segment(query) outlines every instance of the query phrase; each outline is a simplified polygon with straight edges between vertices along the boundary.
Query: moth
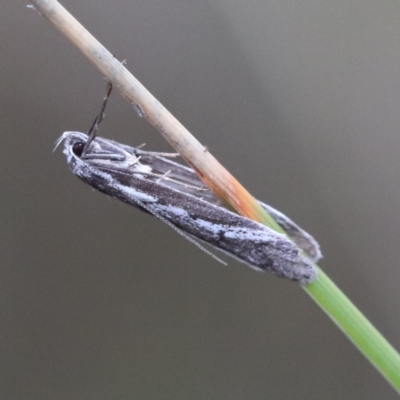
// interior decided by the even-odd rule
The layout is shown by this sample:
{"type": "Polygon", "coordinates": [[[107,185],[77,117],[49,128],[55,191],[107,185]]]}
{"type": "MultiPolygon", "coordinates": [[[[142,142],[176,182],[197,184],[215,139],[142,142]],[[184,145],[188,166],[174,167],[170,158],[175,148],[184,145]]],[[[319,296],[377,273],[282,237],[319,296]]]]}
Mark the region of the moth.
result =
{"type": "Polygon", "coordinates": [[[62,142],[64,146],[63,152],[67,159],[67,163],[72,172],[86,183],[104,193],[157,217],[209,254],[217,258],[198,242],[204,242],[259,271],[267,271],[277,276],[284,277],[305,284],[312,282],[318,273],[312,262],[321,258],[320,248],[315,239],[282,213],[263,203],[259,203],[287,233],[288,237],[254,221],[226,209],[221,202],[201,180],[193,169],[172,160],[170,154],[146,151],[97,136],[99,123],[103,120],[105,106],[111,91],[111,83],[109,89],[103,103],[101,111],[95,120],[88,134],[74,131],[64,132],[58,141],[56,147],[62,142]]]}

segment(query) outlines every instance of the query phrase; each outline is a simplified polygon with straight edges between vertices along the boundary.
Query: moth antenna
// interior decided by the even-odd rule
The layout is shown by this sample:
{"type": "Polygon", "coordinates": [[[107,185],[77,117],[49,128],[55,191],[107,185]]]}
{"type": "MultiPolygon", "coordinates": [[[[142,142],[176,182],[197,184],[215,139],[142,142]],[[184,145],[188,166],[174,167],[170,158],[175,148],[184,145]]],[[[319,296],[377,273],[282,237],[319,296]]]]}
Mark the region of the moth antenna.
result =
{"type": "Polygon", "coordinates": [[[196,246],[205,253],[220,263],[226,266],[227,266],[227,263],[208,250],[190,236],[188,235],[165,218],[157,213],[140,200],[136,198],[133,200],[141,207],[148,211],[149,213],[157,218],[163,222],[174,230],[183,237],[196,246]]]}
{"type": "Polygon", "coordinates": [[[59,145],[63,142],[65,138],[63,134],[62,136],[61,136],[56,140],[54,150],[53,148],[53,152],[55,152],[59,145]]]}

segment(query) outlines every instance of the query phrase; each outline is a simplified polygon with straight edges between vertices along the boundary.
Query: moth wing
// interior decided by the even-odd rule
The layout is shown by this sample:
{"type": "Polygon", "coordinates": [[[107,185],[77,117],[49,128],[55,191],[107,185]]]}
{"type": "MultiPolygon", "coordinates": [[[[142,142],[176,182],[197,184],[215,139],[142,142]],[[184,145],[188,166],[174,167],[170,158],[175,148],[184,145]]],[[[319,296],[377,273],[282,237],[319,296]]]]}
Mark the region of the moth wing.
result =
{"type": "Polygon", "coordinates": [[[295,242],[297,246],[301,249],[315,262],[322,258],[322,254],[318,243],[312,236],[293,221],[285,215],[280,212],[272,207],[260,201],[258,201],[262,207],[284,230],[291,239],[295,242]]]}
{"type": "MultiPolygon", "coordinates": [[[[202,199],[212,204],[219,206],[223,206],[223,202],[206,186],[193,169],[166,158],[158,156],[156,152],[149,152],[134,148],[124,145],[124,149],[140,157],[140,162],[151,167],[154,174],[167,177],[165,179],[160,178],[158,183],[164,186],[176,189],[202,199]]],[[[315,262],[319,260],[322,256],[319,244],[309,233],[304,230],[292,220],[282,213],[270,206],[260,201],[258,201],[264,210],[284,229],[287,234],[296,244],[301,249],[315,262]]]]}

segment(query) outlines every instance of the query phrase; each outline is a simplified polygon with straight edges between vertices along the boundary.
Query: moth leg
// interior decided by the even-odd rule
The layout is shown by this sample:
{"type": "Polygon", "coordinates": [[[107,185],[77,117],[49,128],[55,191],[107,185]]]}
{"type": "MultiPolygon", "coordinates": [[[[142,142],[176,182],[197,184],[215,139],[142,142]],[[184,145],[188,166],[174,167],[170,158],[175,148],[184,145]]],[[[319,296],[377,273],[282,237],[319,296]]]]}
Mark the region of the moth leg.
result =
{"type": "Polygon", "coordinates": [[[81,159],[86,160],[94,160],[99,159],[106,160],[119,161],[123,161],[127,158],[123,155],[119,154],[111,154],[107,153],[101,154],[95,153],[97,154],[87,154],[83,156],[81,156],[81,159]]]}
{"type": "Polygon", "coordinates": [[[166,177],[171,173],[171,170],[169,170],[158,179],[157,178],[156,183],[158,183],[165,179],[170,180],[170,179],[166,177]]]}
{"type": "Polygon", "coordinates": [[[139,159],[140,161],[141,156],[140,156],[136,158],[133,163],[129,165],[129,168],[132,167],[138,163],[140,164],[139,159]]]}
{"type": "Polygon", "coordinates": [[[152,177],[159,178],[153,181],[156,183],[163,183],[163,181],[168,182],[174,183],[179,186],[182,186],[188,189],[192,189],[198,191],[206,192],[210,192],[212,190],[207,187],[201,187],[193,185],[188,184],[178,179],[170,178],[168,175],[173,172],[170,170],[163,174],[159,174],[151,172],[142,172],[142,174],[147,176],[148,177],[152,177]]]}
{"type": "Polygon", "coordinates": [[[178,153],[160,152],[145,151],[139,149],[144,146],[144,144],[140,146],[135,148],[140,150],[138,153],[142,153],[143,155],[147,155],[157,157],[164,157],[175,158],[180,157],[180,154],[178,153]]]}
{"type": "Polygon", "coordinates": [[[102,121],[104,118],[104,112],[109,98],[112,90],[112,86],[111,82],[108,82],[106,95],[103,99],[102,105],[99,113],[96,117],[91,127],[88,132],[88,139],[86,142],[82,152],[83,157],[86,153],[91,143],[95,138],[97,135],[99,131],[99,125],[102,121]]]}

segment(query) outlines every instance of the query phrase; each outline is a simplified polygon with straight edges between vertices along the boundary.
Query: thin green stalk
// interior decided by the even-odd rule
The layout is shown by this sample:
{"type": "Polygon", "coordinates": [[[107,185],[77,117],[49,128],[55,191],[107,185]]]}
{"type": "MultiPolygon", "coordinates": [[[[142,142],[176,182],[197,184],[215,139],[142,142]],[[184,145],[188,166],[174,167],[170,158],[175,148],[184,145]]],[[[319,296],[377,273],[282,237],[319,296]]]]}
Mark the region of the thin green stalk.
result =
{"type": "MultiPolygon", "coordinates": [[[[318,270],[318,275],[315,281],[302,287],[308,294],[332,320],[386,379],[400,395],[400,355],[348,298],[322,270],[316,264],[315,266],[318,270]]],[[[260,218],[260,222],[281,233],[285,233],[277,223],[269,218],[260,218]]],[[[269,215],[262,209],[265,214],[269,215]]]]}
{"type": "Polygon", "coordinates": [[[317,280],[303,288],[311,297],[325,312],[364,355],[379,371],[400,395],[400,356],[387,340],[383,336],[355,306],[325,273],[319,268],[317,280]]]}
{"type": "MultiPolygon", "coordinates": [[[[260,207],[248,193],[188,131],[175,119],[119,61],[106,49],[63,7],[55,0],[31,0],[31,2],[40,13],[50,21],[80,49],[83,53],[121,93],[125,99],[141,108],[146,119],[161,132],[169,142],[196,170],[202,178],[219,194],[243,214],[265,224],[278,231],[283,232],[260,207]],[[239,200],[237,194],[239,189],[243,191],[239,200]]],[[[325,274],[320,269],[316,280],[303,288],[380,372],[400,395],[400,358],[397,352],[325,274]]]]}

